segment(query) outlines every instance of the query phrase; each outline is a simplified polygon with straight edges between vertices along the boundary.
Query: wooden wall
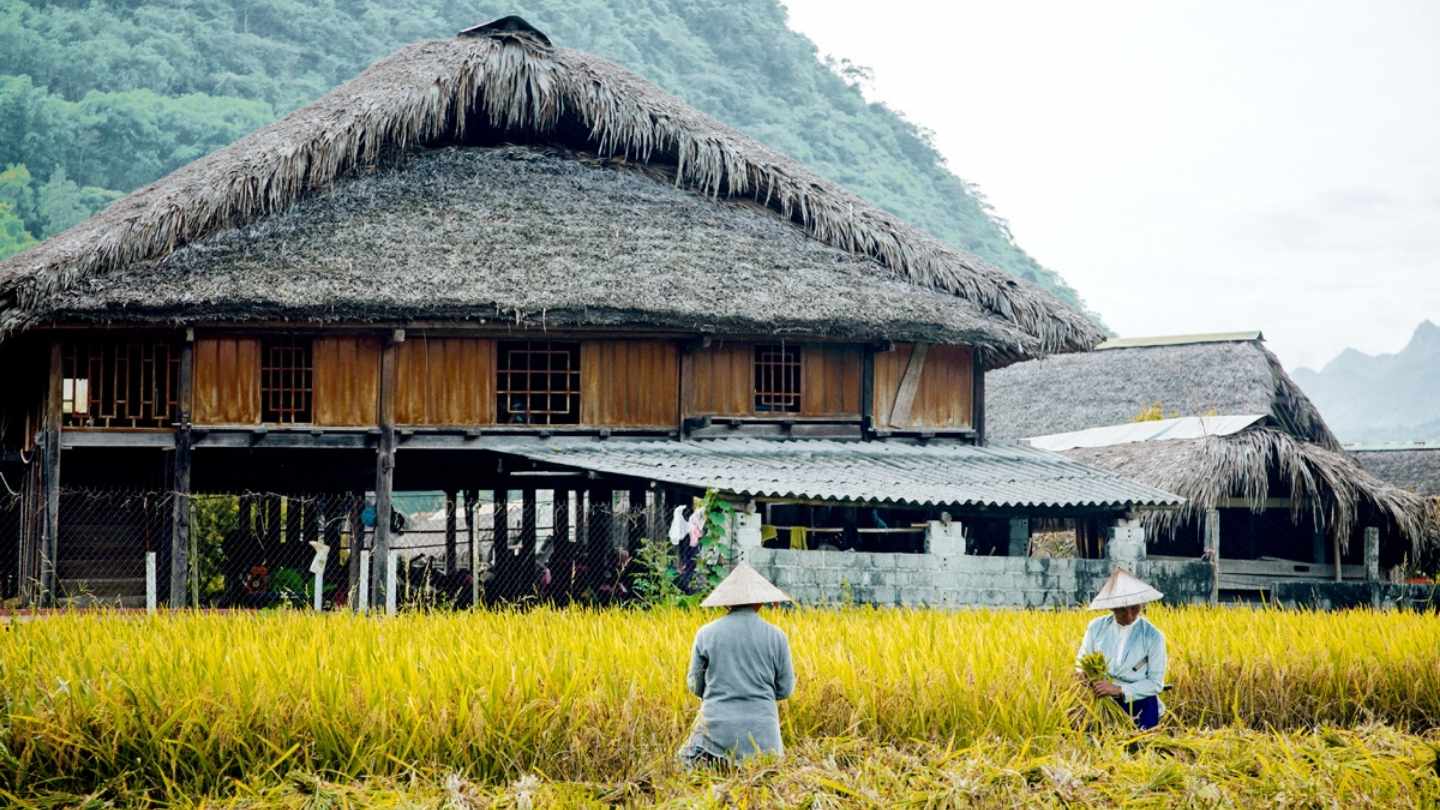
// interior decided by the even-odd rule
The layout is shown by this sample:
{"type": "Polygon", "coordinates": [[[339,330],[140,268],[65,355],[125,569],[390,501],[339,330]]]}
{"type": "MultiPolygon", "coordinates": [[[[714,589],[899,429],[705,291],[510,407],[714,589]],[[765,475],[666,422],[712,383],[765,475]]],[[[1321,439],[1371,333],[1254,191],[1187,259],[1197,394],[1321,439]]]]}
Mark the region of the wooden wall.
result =
{"type": "Polygon", "coordinates": [[[874,423],[877,428],[912,429],[968,429],[973,427],[973,408],[974,386],[973,355],[969,347],[930,345],[926,352],[908,418],[892,424],[891,415],[914,350],[911,344],[899,344],[894,351],[877,353],[874,359],[874,423]]]}
{"type": "Polygon", "coordinates": [[[397,357],[396,423],[405,425],[436,426],[491,425],[496,422],[496,344],[494,340],[477,338],[435,338],[413,335],[398,348],[397,357]]]}
{"type": "Polygon", "coordinates": [[[748,416],[753,414],[753,345],[746,343],[718,343],[687,353],[684,363],[685,416],[713,415],[718,416],[748,416]]]}
{"type": "Polygon", "coordinates": [[[862,351],[857,348],[828,346],[806,346],[802,351],[802,384],[801,415],[819,417],[859,417],[861,413],[861,397],[863,364],[862,351]]]}
{"type": "Polygon", "coordinates": [[[200,425],[258,424],[260,419],[260,340],[248,337],[201,337],[196,340],[194,349],[193,408],[193,422],[200,425]]]}
{"type": "MultiPolygon", "coordinates": [[[[736,417],[753,417],[758,415],[754,408],[754,342],[727,342],[696,350],[686,357],[686,416],[706,415],[736,417]]],[[[854,347],[819,345],[808,345],[801,348],[801,417],[860,417],[863,362],[861,349],[854,347]]],[[[778,416],[772,412],[762,416],[778,416]]]]}
{"type": "Polygon", "coordinates": [[[313,343],[312,357],[313,369],[313,424],[321,426],[374,426],[378,420],[380,342],[378,338],[355,336],[316,337],[313,343]]]}
{"type": "Polygon", "coordinates": [[[589,426],[646,427],[674,428],[677,424],[679,411],[679,349],[671,342],[633,340],[608,340],[604,341],[586,341],[581,344],[581,424],[589,426]]]}

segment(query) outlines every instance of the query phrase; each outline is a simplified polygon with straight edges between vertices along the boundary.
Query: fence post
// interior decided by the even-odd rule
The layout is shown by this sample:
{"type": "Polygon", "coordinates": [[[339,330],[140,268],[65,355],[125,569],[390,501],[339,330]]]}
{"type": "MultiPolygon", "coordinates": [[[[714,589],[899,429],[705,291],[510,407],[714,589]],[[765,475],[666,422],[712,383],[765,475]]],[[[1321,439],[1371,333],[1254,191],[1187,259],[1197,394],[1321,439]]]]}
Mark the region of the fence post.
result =
{"type": "Polygon", "coordinates": [[[157,553],[149,550],[145,555],[146,610],[148,614],[155,614],[157,607],[157,553]]]}
{"type": "Polygon", "coordinates": [[[371,551],[362,549],[359,553],[360,567],[360,575],[356,605],[357,611],[362,614],[369,611],[369,590],[371,575],[371,551]]]}
{"type": "MultiPolygon", "coordinates": [[[[184,608],[190,575],[191,515],[190,500],[192,449],[191,423],[193,379],[193,329],[186,329],[185,341],[181,344],[178,374],[177,407],[174,441],[174,482],[169,582],[169,606],[173,609],[184,608]]],[[[198,592],[193,597],[198,601],[198,592]]]]}
{"type": "Polygon", "coordinates": [[[384,578],[385,584],[384,598],[385,604],[385,611],[388,616],[394,616],[397,610],[396,599],[396,584],[398,552],[391,550],[386,553],[384,578]]]}

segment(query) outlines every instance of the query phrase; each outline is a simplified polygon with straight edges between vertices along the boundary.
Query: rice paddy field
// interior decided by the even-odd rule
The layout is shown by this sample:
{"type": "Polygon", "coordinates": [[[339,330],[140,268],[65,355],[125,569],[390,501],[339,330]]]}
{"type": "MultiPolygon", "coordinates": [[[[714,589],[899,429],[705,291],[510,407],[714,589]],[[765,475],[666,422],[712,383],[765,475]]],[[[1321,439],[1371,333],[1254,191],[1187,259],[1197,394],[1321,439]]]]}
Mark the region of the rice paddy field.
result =
{"type": "Polygon", "coordinates": [[[726,772],[686,773],[673,760],[699,705],[682,684],[693,632],[713,614],[683,611],[536,610],[512,613],[418,614],[385,619],[286,612],[220,615],[63,614],[8,625],[0,640],[0,803],[24,807],[582,807],[610,805],[700,807],[1238,807],[1440,807],[1440,620],[1434,614],[1183,608],[1151,610],[1148,615],[1168,636],[1171,665],[1166,718],[1154,733],[1095,727],[1072,675],[1074,652],[1090,612],[948,612],[856,609],[774,611],[767,615],[790,636],[799,684],[781,711],[788,756],[726,772]]]}

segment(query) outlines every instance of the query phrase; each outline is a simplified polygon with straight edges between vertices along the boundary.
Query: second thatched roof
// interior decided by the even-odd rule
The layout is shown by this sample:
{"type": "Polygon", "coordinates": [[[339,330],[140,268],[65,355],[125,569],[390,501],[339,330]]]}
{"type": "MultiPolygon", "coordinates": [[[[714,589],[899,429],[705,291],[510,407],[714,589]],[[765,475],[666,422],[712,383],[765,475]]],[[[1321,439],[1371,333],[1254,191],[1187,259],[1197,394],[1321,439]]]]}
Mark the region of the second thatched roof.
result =
{"type": "Polygon", "coordinates": [[[1051,357],[1019,364],[986,376],[986,432],[993,440],[1013,440],[1133,422],[1148,412],[1150,417],[1263,414],[1290,435],[1332,451],[1340,447],[1318,410],[1264,345],[1260,332],[1227,335],[1207,335],[1114,341],[1095,351],[1051,357]]]}
{"type": "MultiPolygon", "coordinates": [[[[710,273],[708,286],[674,285],[671,294],[719,298],[744,285],[773,300],[768,307],[737,303],[711,320],[777,334],[811,327],[775,314],[846,310],[863,335],[978,343],[997,362],[1088,348],[1101,338],[1096,325],[1048,294],[920,232],[605,60],[557,47],[521,22],[407,47],[307,107],[115,203],[92,219],[0,265],[0,337],[72,315],[97,320],[228,318],[351,318],[539,318],[551,311],[578,324],[672,323],[674,308],[647,309],[650,296],[619,295],[676,273],[710,273]],[[616,162],[641,165],[623,177],[604,177],[538,160],[523,175],[468,151],[507,144],[537,146],[542,154],[612,171],[616,162]],[[527,212],[501,206],[471,208],[463,182],[489,182],[501,176],[518,184],[550,184],[527,212]],[[491,248],[506,242],[539,264],[523,293],[513,289],[531,265],[494,277],[491,248]],[[290,271],[324,252],[325,266],[310,270],[315,285],[301,306],[292,306],[290,271]],[[371,237],[350,245],[302,221],[306,217],[371,237]],[[690,202],[637,186],[638,179],[685,190],[690,202]],[[633,238],[637,220],[660,211],[646,240],[633,238]],[[693,199],[723,206],[723,214],[701,216],[693,199]],[[434,157],[416,150],[458,146],[464,154],[434,157]],[[652,263],[650,274],[633,280],[620,275],[652,263]],[[791,230],[759,225],[757,214],[791,230]]],[[[474,192],[492,203],[513,186],[474,192]]]]}

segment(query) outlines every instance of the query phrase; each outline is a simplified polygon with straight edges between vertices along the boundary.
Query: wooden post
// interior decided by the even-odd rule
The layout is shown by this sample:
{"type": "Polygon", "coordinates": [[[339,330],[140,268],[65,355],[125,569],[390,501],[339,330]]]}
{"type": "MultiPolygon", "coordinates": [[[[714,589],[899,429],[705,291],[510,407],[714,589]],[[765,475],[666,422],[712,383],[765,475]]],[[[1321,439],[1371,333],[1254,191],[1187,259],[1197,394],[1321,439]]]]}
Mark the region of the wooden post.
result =
{"type": "Polygon", "coordinates": [[[1219,590],[1221,573],[1220,566],[1220,510],[1211,508],[1205,511],[1204,544],[1205,550],[1209,557],[1212,577],[1210,599],[1211,604],[1218,603],[1219,590]]]}
{"type": "Polygon", "coordinates": [[[348,567],[347,600],[353,610],[359,609],[360,585],[362,577],[361,554],[364,544],[365,529],[363,524],[364,492],[354,492],[350,497],[348,521],[350,533],[348,567]]]}
{"type": "Polygon", "coordinates": [[[495,575],[491,580],[499,594],[509,594],[513,584],[513,580],[508,531],[508,507],[509,495],[508,490],[501,489],[493,491],[492,538],[492,556],[494,561],[493,570],[495,575]]]}
{"type": "Polygon", "coordinates": [[[457,493],[453,490],[445,491],[445,571],[447,575],[453,575],[457,567],[457,556],[456,552],[457,540],[457,493]]]}
{"type": "Polygon", "coordinates": [[[870,345],[866,345],[863,350],[862,361],[861,402],[861,439],[870,439],[874,429],[874,359],[875,349],[870,345]]]}
{"type": "Polygon", "coordinates": [[[177,408],[174,438],[175,446],[174,454],[172,531],[170,555],[169,590],[169,606],[173,609],[185,607],[187,590],[191,590],[193,606],[198,607],[198,588],[186,588],[191,580],[199,577],[191,577],[191,483],[192,441],[191,424],[194,359],[194,331],[187,329],[181,348],[178,373],[177,408]]]}
{"type": "Polygon", "coordinates": [[[1366,576],[1366,581],[1370,583],[1378,583],[1380,579],[1380,564],[1379,529],[1375,527],[1365,527],[1364,532],[1364,560],[1366,576]]]}
{"type": "Polygon", "coordinates": [[[1338,583],[1343,580],[1343,575],[1342,546],[1339,526],[1332,526],[1333,538],[1334,570],[1334,581],[1338,583]]]}
{"type": "Polygon", "coordinates": [[[393,487],[396,448],[395,405],[398,348],[405,338],[404,329],[395,329],[382,349],[378,416],[380,435],[376,466],[376,492],[371,599],[378,603],[389,604],[385,582],[389,559],[393,487]]]}
{"type": "Polygon", "coordinates": [[[537,520],[537,498],[536,489],[527,488],[522,491],[522,507],[521,544],[517,567],[521,585],[521,596],[532,596],[536,582],[536,559],[539,538],[537,520]]]}
{"type": "Polygon", "coordinates": [[[982,352],[976,348],[973,353],[973,360],[972,364],[974,379],[972,402],[972,426],[975,433],[975,444],[982,447],[985,443],[985,371],[982,352]]]}
{"type": "Polygon", "coordinates": [[[43,607],[53,605],[56,594],[57,578],[60,498],[62,403],[63,392],[62,344],[57,340],[51,342],[48,399],[46,404],[43,482],[44,504],[40,567],[40,602],[43,607]]]}
{"type": "Polygon", "coordinates": [[[628,514],[626,518],[628,527],[627,546],[632,556],[636,555],[644,539],[648,529],[648,516],[646,512],[646,492],[644,488],[637,487],[629,490],[627,497],[627,508],[628,514]]]}
{"type": "Polygon", "coordinates": [[[463,507],[465,519],[471,586],[472,608],[477,607],[479,600],[479,585],[480,567],[479,553],[475,533],[475,517],[478,493],[475,489],[465,489],[463,495],[463,507]]]}

